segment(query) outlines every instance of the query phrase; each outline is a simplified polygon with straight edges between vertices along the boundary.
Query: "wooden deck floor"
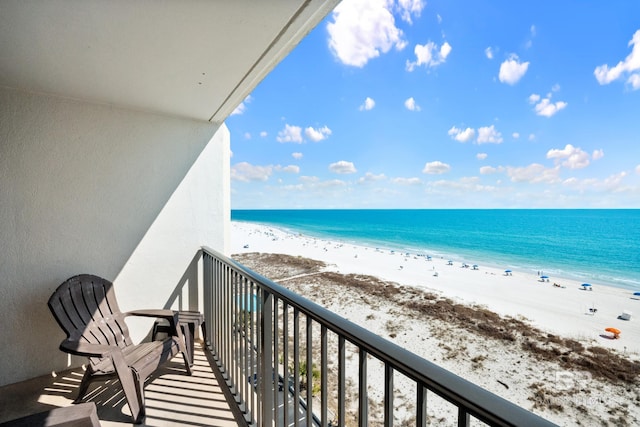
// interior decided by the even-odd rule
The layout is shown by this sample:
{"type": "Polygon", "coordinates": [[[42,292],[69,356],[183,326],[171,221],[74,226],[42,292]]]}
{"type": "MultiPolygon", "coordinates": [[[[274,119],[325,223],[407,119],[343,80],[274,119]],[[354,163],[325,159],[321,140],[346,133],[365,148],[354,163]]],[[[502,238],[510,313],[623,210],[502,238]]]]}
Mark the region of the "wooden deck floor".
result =
{"type": "MultiPolygon", "coordinates": [[[[146,419],[142,425],[151,426],[233,426],[239,425],[219,383],[217,377],[204,352],[197,343],[192,376],[186,376],[180,354],[150,378],[145,387],[146,411],[146,419]]],[[[58,375],[41,377],[0,388],[0,423],[43,411],[71,405],[76,395],[83,373],[81,369],[75,369],[58,375]]],[[[92,384],[84,401],[95,402],[101,426],[132,426],[129,409],[117,380],[113,379],[106,383],[98,381],[92,384]]]]}

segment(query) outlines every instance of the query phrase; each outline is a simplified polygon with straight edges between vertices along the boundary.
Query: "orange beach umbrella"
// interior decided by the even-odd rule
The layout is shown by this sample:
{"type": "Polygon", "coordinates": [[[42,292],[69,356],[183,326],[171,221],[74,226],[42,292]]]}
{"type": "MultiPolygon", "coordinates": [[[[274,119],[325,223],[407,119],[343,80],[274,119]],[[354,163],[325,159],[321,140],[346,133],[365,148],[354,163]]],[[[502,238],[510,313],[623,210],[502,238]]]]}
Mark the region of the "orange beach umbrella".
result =
{"type": "Polygon", "coordinates": [[[607,327],[609,328],[605,328],[605,331],[610,332],[614,334],[614,338],[619,338],[619,336],[621,332],[619,329],[611,327],[607,327]]]}

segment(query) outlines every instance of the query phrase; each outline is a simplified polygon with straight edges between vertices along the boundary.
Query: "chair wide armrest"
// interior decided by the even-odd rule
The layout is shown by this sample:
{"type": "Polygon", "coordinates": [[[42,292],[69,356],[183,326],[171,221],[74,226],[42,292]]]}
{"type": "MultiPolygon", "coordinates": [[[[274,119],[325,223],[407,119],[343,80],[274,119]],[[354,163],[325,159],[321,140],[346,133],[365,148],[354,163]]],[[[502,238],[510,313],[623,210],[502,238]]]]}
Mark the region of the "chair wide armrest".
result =
{"type": "Polygon", "coordinates": [[[80,356],[91,357],[105,357],[110,355],[114,351],[120,349],[116,346],[98,344],[94,344],[66,339],[61,342],[59,347],[61,351],[80,356]]]}
{"type": "Polygon", "coordinates": [[[161,318],[169,320],[178,318],[177,317],[178,312],[176,311],[164,309],[145,309],[143,310],[137,310],[131,311],[124,313],[126,317],[127,316],[151,317],[156,318],[161,318]]]}

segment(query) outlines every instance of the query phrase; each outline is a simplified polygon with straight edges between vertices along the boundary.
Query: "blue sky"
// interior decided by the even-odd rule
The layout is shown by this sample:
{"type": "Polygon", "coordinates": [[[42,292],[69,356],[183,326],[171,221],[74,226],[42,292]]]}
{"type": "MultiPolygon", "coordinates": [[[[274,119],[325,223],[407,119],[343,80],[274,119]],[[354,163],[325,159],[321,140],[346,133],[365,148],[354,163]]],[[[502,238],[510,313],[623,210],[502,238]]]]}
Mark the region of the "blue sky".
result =
{"type": "Polygon", "coordinates": [[[640,1],[564,1],[345,0],[271,72],[225,122],[231,133],[232,209],[365,208],[640,208],[640,1]]]}

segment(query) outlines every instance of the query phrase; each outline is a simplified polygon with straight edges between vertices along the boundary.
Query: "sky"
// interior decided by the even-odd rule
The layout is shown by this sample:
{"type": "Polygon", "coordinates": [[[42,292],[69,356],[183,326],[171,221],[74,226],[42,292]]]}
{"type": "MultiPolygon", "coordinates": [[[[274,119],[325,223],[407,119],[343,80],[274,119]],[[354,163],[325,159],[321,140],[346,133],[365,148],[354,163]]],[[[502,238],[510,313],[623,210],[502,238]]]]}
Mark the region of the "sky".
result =
{"type": "Polygon", "coordinates": [[[381,0],[344,0],[282,60],[226,120],[231,136],[231,209],[570,208],[640,208],[640,1],[599,1],[381,0]]]}

